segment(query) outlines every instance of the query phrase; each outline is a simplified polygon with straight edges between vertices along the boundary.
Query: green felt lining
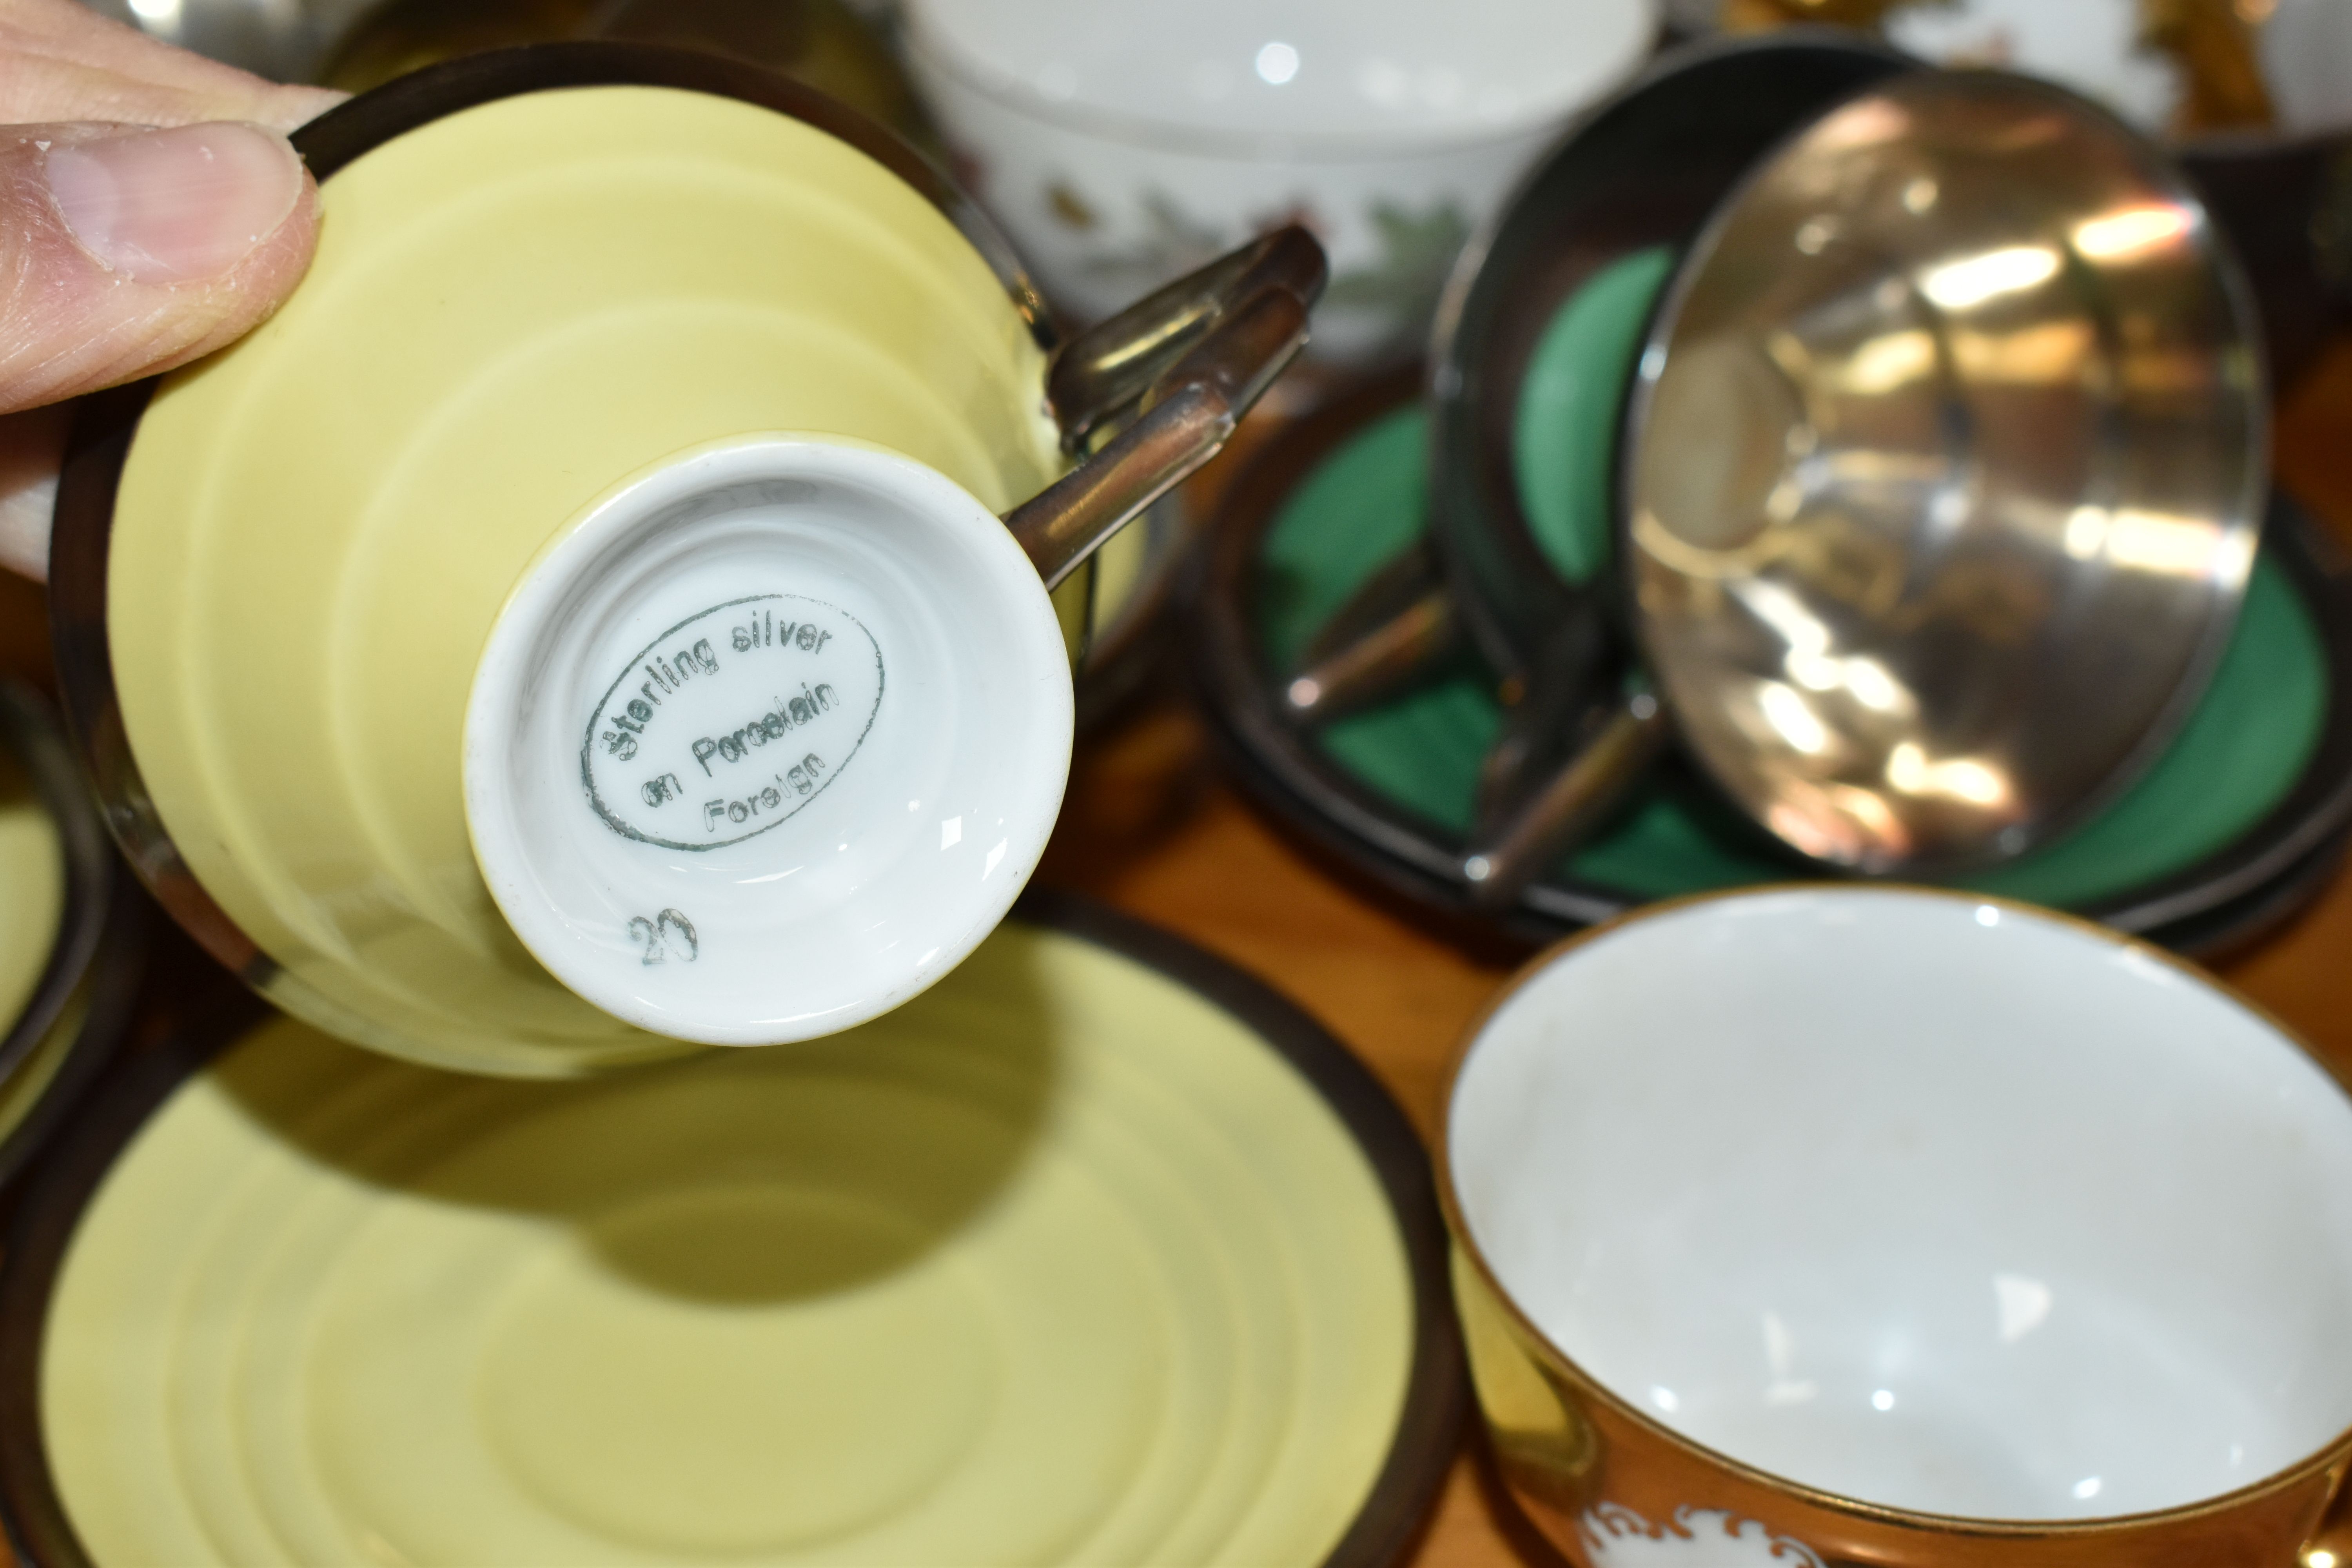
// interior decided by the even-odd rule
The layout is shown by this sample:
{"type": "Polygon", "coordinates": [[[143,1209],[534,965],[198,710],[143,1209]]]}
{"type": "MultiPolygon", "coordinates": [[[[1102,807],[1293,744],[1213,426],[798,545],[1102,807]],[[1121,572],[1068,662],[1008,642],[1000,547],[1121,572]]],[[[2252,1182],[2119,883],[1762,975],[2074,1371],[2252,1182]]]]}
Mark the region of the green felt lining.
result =
{"type": "Polygon", "coordinates": [[[1652,306],[1672,273],[1675,256],[1665,247],[1638,250],[1611,264],[1576,291],[1548,324],[1524,375],[1515,413],[1513,458],[1516,484],[1530,533],[1550,564],[1565,580],[1581,584],[1606,568],[1613,552],[1610,498],[1612,452],[1622,391],[1631,380],[1652,306]]]}

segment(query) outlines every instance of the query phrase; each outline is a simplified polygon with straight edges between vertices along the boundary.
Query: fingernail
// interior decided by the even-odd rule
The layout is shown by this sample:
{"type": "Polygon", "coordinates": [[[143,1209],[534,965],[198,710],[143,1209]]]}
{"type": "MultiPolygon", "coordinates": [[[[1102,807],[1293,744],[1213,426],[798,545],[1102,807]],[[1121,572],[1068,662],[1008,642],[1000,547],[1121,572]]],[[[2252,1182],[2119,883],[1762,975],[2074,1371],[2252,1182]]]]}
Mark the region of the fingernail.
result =
{"type": "Polygon", "coordinates": [[[49,150],[45,163],[51,196],[73,237],[100,262],[139,281],[168,282],[216,277],[231,268],[283,223],[303,191],[301,163],[286,139],[271,132],[242,123],[218,122],[126,133],[49,150]]]}

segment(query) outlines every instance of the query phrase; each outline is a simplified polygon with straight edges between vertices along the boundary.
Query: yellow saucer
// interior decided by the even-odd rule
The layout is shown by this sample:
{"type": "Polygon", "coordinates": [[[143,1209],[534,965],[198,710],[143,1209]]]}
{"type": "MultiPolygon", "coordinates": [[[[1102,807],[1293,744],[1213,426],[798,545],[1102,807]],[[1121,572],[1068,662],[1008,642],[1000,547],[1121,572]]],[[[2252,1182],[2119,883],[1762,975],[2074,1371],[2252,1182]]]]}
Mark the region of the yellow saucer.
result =
{"type": "MultiPolygon", "coordinates": [[[[1366,1151],[1365,1124],[1417,1150],[1368,1077],[1330,1095],[1333,1069],[1144,962],[1066,932],[1013,923],[935,990],[897,1013],[819,1046],[714,1054],[582,1084],[517,1083],[447,1075],[352,1049],[281,1018],[257,1028],[173,1091],[113,1164],[62,1250],[37,1359],[48,1468],[72,1531],[95,1563],[1318,1563],[1371,1512],[1393,1516],[1383,1556],[1406,1538],[1452,1444],[1408,1429],[1448,1401],[1427,1399],[1433,1249],[1418,1212],[1395,1208],[1397,1149],[1366,1151]],[[1437,1456],[1407,1477],[1396,1458],[1408,1448],[1437,1456]]],[[[1173,943],[1083,909],[1056,917],[1146,953],[1173,943]]],[[[12,1277],[9,1311],[38,1313],[12,1277]]]]}

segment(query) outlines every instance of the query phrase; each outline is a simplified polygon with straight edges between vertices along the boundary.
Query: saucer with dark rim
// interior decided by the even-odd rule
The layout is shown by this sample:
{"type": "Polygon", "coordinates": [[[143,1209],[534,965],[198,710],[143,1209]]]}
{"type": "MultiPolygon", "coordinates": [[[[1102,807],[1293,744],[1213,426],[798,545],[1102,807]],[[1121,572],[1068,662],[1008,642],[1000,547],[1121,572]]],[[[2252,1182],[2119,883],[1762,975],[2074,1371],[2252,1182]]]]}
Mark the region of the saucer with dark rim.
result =
{"type": "MultiPolygon", "coordinates": [[[[1286,719],[1281,696],[1297,653],[1325,616],[1422,529],[1427,443],[1414,381],[1402,375],[1335,404],[1286,433],[1233,486],[1189,582],[1190,665],[1213,729],[1245,786],[1279,818],[1370,880],[1429,910],[1538,942],[1659,899],[1740,885],[1819,877],[1820,869],[1778,847],[1672,757],[1598,836],[1492,917],[1477,913],[1459,871],[1481,755],[1501,721],[1491,676],[1470,658],[1386,703],[1312,731],[1286,719]]],[[[2250,940],[2289,916],[2326,882],[2352,826],[2352,575],[2334,541],[2283,494],[2273,498],[2253,587],[2230,654],[2194,718],[2150,774],[2092,822],[2044,849],[1960,884],[2058,907],[2187,952],[2208,953],[2250,940]]]]}

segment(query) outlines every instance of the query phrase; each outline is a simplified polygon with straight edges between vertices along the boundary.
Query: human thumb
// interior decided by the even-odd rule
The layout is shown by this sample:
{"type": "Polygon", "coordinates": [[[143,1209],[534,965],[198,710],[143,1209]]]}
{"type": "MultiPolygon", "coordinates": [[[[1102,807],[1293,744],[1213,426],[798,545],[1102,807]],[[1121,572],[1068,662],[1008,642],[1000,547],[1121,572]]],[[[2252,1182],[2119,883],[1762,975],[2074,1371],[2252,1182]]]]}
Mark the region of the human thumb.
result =
{"type": "Polygon", "coordinates": [[[269,315],[310,263],[317,226],[315,186],[286,137],[268,128],[233,121],[158,129],[89,123],[0,129],[0,413],[28,408],[176,366],[232,341],[269,315]]]}

